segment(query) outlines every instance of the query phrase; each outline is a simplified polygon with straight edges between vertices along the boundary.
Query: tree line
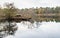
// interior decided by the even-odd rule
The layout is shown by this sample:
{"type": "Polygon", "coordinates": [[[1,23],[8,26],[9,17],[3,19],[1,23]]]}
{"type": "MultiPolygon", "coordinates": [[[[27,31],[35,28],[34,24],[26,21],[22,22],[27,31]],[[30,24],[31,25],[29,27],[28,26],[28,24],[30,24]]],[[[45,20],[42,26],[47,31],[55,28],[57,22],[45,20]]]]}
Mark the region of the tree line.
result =
{"type": "MultiPolygon", "coordinates": [[[[35,8],[33,7],[33,8],[25,8],[24,9],[22,8],[22,9],[19,9],[14,6],[14,3],[5,3],[5,5],[4,8],[2,8],[0,7],[0,19],[1,19],[1,17],[5,17],[6,18],[9,19],[8,21],[10,21],[11,18],[14,17],[16,14],[22,14],[26,16],[27,15],[29,17],[30,16],[33,20],[38,20],[39,18],[41,18],[39,14],[46,14],[48,16],[47,14],[55,14],[56,17],[60,17],[59,15],[60,15],[60,7],[57,6],[57,7],[40,7],[39,9],[38,7],[35,8]],[[38,16],[39,15],[39,16],[38,16]]],[[[55,18],[54,18],[55,19],[55,18]]],[[[57,19],[57,18],[56,19],[57,19]]]]}

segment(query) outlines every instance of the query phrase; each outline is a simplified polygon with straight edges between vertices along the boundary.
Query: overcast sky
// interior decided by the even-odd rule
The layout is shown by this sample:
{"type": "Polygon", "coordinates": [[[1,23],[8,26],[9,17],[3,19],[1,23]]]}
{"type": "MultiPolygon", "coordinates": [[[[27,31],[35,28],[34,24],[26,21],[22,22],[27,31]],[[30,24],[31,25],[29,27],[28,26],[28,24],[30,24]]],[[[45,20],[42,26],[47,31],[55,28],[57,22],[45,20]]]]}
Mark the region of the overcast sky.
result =
{"type": "Polygon", "coordinates": [[[14,5],[18,8],[26,8],[39,7],[53,7],[60,6],[60,0],[0,0],[0,5],[4,4],[6,2],[10,2],[8,3],[14,2],[14,5]]]}

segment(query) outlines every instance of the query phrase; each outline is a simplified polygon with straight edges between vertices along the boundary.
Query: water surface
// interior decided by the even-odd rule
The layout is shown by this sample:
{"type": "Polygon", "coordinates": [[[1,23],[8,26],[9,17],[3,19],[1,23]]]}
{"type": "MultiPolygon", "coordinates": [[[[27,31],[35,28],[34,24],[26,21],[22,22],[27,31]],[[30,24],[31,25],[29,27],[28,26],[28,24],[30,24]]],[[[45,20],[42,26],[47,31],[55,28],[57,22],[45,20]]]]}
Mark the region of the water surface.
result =
{"type": "Polygon", "coordinates": [[[40,22],[38,24],[39,27],[38,28],[34,28],[37,27],[36,25],[37,25],[35,21],[33,24],[30,24],[30,22],[21,22],[21,23],[16,23],[18,27],[18,30],[16,31],[15,35],[12,36],[12,35],[8,36],[4,38],[60,38],[60,23],[58,22],[56,23],[56,22],[42,22],[41,24],[40,22]],[[28,28],[29,25],[29,28],[28,28]],[[33,25],[33,26],[32,26],[33,25]],[[31,26],[31,27],[30,26],[31,26]],[[31,28],[32,27],[32,28],[31,28]]]}

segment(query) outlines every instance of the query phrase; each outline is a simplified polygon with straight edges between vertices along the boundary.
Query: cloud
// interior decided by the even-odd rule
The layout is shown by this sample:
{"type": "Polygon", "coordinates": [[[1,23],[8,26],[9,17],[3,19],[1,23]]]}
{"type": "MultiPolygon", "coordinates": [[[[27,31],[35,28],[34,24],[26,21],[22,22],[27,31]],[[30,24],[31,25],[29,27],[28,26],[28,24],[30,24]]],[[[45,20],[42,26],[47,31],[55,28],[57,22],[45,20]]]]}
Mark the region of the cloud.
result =
{"type": "Polygon", "coordinates": [[[48,7],[46,6],[51,7],[60,6],[60,1],[59,3],[60,0],[41,0],[40,3],[41,5],[39,6],[43,6],[48,7]]]}
{"type": "Polygon", "coordinates": [[[38,7],[51,7],[60,6],[60,0],[0,0],[0,3],[1,5],[6,2],[14,2],[15,6],[18,8],[25,8],[38,7]]]}

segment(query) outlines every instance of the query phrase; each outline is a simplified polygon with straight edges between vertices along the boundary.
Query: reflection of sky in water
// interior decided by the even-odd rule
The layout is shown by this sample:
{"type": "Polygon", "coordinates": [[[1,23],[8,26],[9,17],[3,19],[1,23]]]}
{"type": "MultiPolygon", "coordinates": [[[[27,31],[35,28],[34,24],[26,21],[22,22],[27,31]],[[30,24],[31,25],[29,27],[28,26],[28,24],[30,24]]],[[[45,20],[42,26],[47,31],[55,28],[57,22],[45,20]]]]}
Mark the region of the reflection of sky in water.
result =
{"type": "Polygon", "coordinates": [[[27,29],[27,25],[26,27],[25,24],[19,23],[17,23],[18,27],[18,29],[15,35],[13,36],[9,36],[5,38],[60,38],[60,23],[52,22],[46,22],[48,23],[44,22],[43,22],[41,26],[37,29],[38,28],[31,29],[27,29]]]}

